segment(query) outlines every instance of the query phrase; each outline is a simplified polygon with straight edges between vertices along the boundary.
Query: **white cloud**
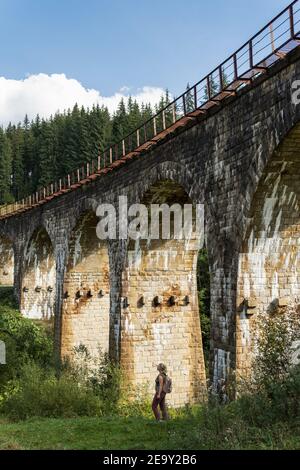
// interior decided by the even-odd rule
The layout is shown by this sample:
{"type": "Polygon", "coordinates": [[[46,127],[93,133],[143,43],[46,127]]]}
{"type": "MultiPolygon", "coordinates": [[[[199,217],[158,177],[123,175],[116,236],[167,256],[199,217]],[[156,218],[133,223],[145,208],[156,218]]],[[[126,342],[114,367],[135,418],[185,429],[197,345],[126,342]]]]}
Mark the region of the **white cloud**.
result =
{"type": "Polygon", "coordinates": [[[41,73],[40,74],[32,75],[23,80],[14,80],[0,77],[0,125],[6,126],[9,122],[16,123],[24,119],[26,113],[30,120],[38,114],[42,117],[46,118],[59,111],[62,112],[67,109],[73,107],[76,102],[80,106],[90,107],[94,104],[104,105],[108,107],[109,111],[114,112],[120,102],[121,98],[128,99],[129,94],[140,103],[150,103],[153,105],[158,102],[161,96],[164,92],[162,88],[145,86],[134,93],[130,93],[131,90],[127,87],[122,88],[112,96],[105,97],[100,94],[100,92],[94,89],[86,89],[80,82],[75,79],[69,79],[63,74],[55,74],[49,75],[41,73]]]}

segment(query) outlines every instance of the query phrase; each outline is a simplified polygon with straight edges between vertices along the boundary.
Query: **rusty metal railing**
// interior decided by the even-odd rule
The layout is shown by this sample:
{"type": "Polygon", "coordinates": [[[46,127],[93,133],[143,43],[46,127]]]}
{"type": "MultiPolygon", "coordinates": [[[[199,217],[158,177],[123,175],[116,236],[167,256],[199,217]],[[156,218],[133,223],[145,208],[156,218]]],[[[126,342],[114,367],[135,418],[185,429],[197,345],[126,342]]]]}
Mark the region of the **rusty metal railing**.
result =
{"type": "Polygon", "coordinates": [[[248,41],[227,59],[206,76],[137,129],[99,155],[97,159],[85,164],[57,181],[45,187],[39,189],[34,193],[20,201],[0,207],[0,218],[5,218],[40,205],[90,182],[150,148],[177,128],[183,126],[202,115],[206,115],[209,109],[218,106],[228,97],[236,94],[238,90],[252,83],[255,78],[264,73],[271,67],[300,45],[300,0],[295,0],[248,41]]]}

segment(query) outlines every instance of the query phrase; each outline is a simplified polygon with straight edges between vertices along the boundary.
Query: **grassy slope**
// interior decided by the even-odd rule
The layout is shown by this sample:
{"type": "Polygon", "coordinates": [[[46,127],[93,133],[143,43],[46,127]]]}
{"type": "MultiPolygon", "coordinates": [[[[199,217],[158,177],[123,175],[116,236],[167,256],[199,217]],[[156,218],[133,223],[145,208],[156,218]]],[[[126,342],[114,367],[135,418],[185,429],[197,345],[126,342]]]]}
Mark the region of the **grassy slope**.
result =
{"type": "Polygon", "coordinates": [[[198,418],[182,419],[176,419],[168,423],[158,423],[142,418],[135,418],[107,417],[105,418],[44,419],[33,419],[18,423],[9,423],[3,418],[0,422],[0,449],[71,449],[80,450],[151,449],[155,450],[166,449],[177,450],[194,449],[300,449],[300,437],[299,430],[282,427],[261,430],[256,428],[251,429],[251,433],[237,432],[229,430],[224,433],[211,435],[201,428],[201,423],[198,418]]]}

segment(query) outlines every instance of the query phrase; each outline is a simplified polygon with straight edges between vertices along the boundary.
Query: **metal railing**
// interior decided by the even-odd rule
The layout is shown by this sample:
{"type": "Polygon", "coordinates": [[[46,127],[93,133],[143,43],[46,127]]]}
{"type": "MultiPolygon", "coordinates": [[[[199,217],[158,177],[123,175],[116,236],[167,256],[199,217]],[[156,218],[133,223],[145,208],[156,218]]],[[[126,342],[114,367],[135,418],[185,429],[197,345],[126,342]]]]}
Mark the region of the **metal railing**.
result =
{"type": "Polygon", "coordinates": [[[197,83],[134,131],[100,154],[97,159],[85,164],[81,167],[55,182],[38,190],[34,193],[20,201],[0,207],[0,218],[4,218],[43,204],[52,199],[86,184],[125,162],[126,160],[138,155],[151,147],[179,127],[186,125],[189,121],[197,119],[201,115],[205,116],[211,108],[219,105],[222,101],[230,96],[235,95],[238,90],[252,83],[255,78],[265,73],[271,67],[300,45],[300,31],[297,27],[300,23],[300,0],[295,0],[248,41],[215,69],[197,83]]]}

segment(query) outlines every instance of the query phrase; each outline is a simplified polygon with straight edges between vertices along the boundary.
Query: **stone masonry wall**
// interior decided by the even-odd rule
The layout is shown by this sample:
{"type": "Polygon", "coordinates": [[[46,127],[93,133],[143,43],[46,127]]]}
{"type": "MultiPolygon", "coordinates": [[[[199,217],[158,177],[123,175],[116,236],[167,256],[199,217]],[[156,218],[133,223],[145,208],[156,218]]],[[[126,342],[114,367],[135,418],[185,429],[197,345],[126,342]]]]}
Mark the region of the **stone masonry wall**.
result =
{"type": "Polygon", "coordinates": [[[24,256],[24,260],[20,306],[22,314],[29,318],[39,320],[51,320],[54,316],[55,288],[55,260],[51,241],[45,230],[39,230],[34,233],[25,250],[24,256]]]}
{"type": "MultiPolygon", "coordinates": [[[[237,290],[239,267],[246,272],[250,269],[249,280],[257,285],[249,288],[251,296],[260,292],[255,279],[259,268],[244,267],[239,254],[249,252],[243,246],[243,241],[249,239],[247,232],[254,199],[267,167],[275,157],[275,152],[296,124],[300,122],[300,108],[292,103],[292,83],[300,78],[300,50],[298,49],[266,74],[258,78],[251,88],[246,87],[238,92],[237,96],[228,98],[225,103],[212,109],[207,116],[199,119],[165,139],[151,150],[130,160],[93,182],[27,212],[0,221],[0,236],[12,240],[15,253],[14,281],[16,296],[21,300],[21,288],[23,284],[25,247],[29,236],[40,227],[44,227],[52,240],[56,269],[55,320],[55,333],[56,351],[60,353],[64,336],[62,317],[64,300],[64,280],[69,246],[73,230],[83,213],[94,205],[91,201],[117,203],[118,195],[127,195],[131,204],[142,201],[146,190],[161,180],[171,180],[182,186],[194,204],[202,202],[205,206],[205,235],[209,258],[211,281],[211,312],[212,320],[210,374],[215,383],[236,368],[236,363],[248,361],[237,357],[237,305],[249,291],[244,289],[248,281],[241,281],[239,294],[237,290]]],[[[126,265],[126,245],[118,242],[109,244],[110,275],[109,350],[119,359],[122,345],[121,324],[122,271],[126,265]]],[[[286,297],[284,290],[290,291],[290,287],[284,288],[280,276],[282,267],[277,267],[278,278],[262,277],[267,296],[266,305],[271,301],[273,296],[286,297]]],[[[289,286],[296,285],[293,280],[293,259],[291,254],[290,261],[286,260],[289,286]]],[[[295,224],[288,221],[287,210],[280,222],[281,232],[295,224]]],[[[289,175],[291,181],[299,181],[297,173],[289,175]]],[[[295,208],[284,202],[292,215],[295,208]]],[[[263,213],[264,204],[261,200],[258,206],[263,213]]],[[[271,220],[277,220],[276,210],[271,220]]],[[[250,254],[256,253],[251,247],[250,254]]],[[[136,303],[136,294],[132,296],[136,303]]]]}
{"type": "Polygon", "coordinates": [[[128,264],[124,272],[123,293],[123,302],[128,299],[128,308],[123,304],[121,319],[121,366],[130,380],[131,385],[137,386],[148,385],[148,391],[152,393],[154,389],[154,381],[157,375],[156,367],[160,362],[165,363],[174,383],[173,391],[169,398],[171,404],[177,406],[187,403],[196,403],[205,396],[206,381],[199,315],[196,272],[197,264],[198,250],[187,249],[183,241],[171,241],[152,242],[150,247],[144,242],[136,250],[128,252],[128,264]],[[157,299],[160,305],[155,305],[157,299]]]}
{"type": "Polygon", "coordinates": [[[14,284],[14,253],[12,243],[8,240],[3,237],[0,241],[0,285],[4,285],[11,286],[14,284]]]}
{"type": "Polygon", "coordinates": [[[64,293],[62,327],[62,355],[72,355],[74,346],[85,345],[92,356],[98,356],[99,349],[103,352],[108,352],[109,334],[109,301],[110,297],[109,276],[109,264],[107,246],[97,238],[96,231],[97,219],[93,213],[88,213],[79,223],[72,236],[69,249],[69,257],[64,282],[64,293]]]}
{"type": "Polygon", "coordinates": [[[251,360],[253,356],[256,335],[258,330],[257,323],[262,315],[267,316],[276,312],[284,313],[285,308],[300,303],[300,168],[300,125],[297,125],[278,148],[266,169],[254,198],[249,225],[239,262],[238,294],[237,299],[238,308],[237,327],[237,371],[244,376],[251,370],[251,360]]]}

